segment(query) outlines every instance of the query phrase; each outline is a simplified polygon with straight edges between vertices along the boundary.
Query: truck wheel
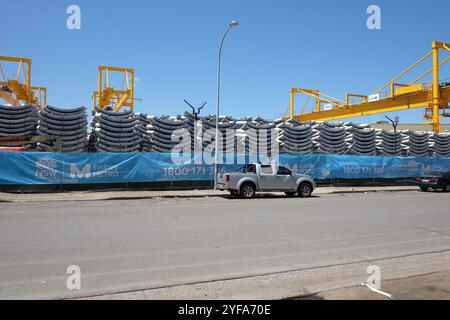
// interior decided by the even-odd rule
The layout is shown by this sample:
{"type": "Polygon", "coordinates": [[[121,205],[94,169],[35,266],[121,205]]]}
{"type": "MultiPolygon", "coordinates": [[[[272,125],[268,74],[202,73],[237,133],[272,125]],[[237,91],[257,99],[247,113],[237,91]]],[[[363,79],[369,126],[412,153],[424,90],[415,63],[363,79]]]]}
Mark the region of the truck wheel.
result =
{"type": "Polygon", "coordinates": [[[424,192],[428,192],[429,191],[429,187],[420,187],[420,189],[424,192]]]}
{"type": "Polygon", "coordinates": [[[245,199],[249,199],[254,198],[255,194],[255,186],[251,183],[245,183],[241,186],[240,191],[240,196],[245,199]]]}
{"type": "Polygon", "coordinates": [[[238,197],[239,196],[239,192],[236,190],[230,190],[230,195],[234,197],[238,197]]]}
{"type": "Polygon", "coordinates": [[[298,195],[303,198],[310,197],[312,193],[312,186],[310,183],[306,182],[302,183],[301,183],[298,190],[298,195]]]}
{"type": "Polygon", "coordinates": [[[450,184],[447,183],[444,187],[443,191],[444,189],[444,192],[450,192],[450,184]]]}
{"type": "Polygon", "coordinates": [[[286,194],[285,192],[286,196],[290,198],[294,197],[297,193],[295,192],[286,192],[286,194]]]}

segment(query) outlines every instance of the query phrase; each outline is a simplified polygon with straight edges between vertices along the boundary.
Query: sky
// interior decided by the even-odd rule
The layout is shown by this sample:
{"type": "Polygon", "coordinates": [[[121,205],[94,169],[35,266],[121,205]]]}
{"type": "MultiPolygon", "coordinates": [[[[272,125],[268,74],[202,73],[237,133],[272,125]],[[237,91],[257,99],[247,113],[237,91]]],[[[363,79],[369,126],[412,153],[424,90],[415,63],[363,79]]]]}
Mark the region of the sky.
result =
{"type": "MultiPolygon", "coordinates": [[[[68,109],[82,105],[92,109],[92,93],[97,87],[97,69],[99,65],[122,66],[136,69],[136,96],[144,100],[135,104],[136,111],[157,115],[178,115],[187,110],[183,98],[194,104],[208,101],[204,114],[215,114],[217,53],[221,38],[233,18],[239,21],[239,26],[230,33],[225,42],[222,59],[221,113],[236,117],[247,116],[276,118],[286,114],[289,104],[289,92],[291,87],[315,89],[342,99],[347,92],[371,94],[407,67],[429,52],[433,40],[450,42],[448,23],[449,0],[414,1],[410,0],[347,0],[343,1],[325,0],[308,1],[294,0],[229,0],[225,1],[203,0],[131,0],[125,1],[107,0],[21,0],[2,3],[2,37],[0,55],[26,57],[33,58],[32,85],[48,87],[48,104],[68,109]],[[81,10],[81,30],[69,30],[66,26],[68,5],[77,4],[81,10]],[[381,30],[368,30],[366,22],[370,15],[366,12],[369,5],[378,5],[381,10],[381,30]]],[[[399,115],[402,123],[421,123],[423,109],[388,114],[393,117],[399,115]]],[[[431,67],[431,59],[403,81],[411,80],[431,67]]],[[[385,120],[384,114],[351,120],[364,123],[385,120]]],[[[441,80],[450,78],[450,63],[441,69],[441,80]]],[[[303,107],[299,97],[297,106],[303,107]]]]}

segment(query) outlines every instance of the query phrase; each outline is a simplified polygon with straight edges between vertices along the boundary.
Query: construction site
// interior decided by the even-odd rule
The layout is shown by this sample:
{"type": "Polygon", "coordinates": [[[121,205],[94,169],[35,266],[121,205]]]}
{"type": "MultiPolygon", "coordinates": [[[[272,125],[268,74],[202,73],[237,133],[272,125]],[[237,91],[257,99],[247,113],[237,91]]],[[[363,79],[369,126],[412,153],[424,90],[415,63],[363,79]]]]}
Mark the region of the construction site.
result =
{"type": "Polygon", "coordinates": [[[92,93],[92,108],[65,109],[47,105],[47,96],[51,91],[32,82],[32,59],[0,56],[0,69],[2,77],[0,95],[4,102],[0,107],[0,142],[4,172],[0,176],[0,184],[3,190],[22,188],[30,184],[20,182],[35,180],[31,185],[78,185],[78,189],[88,185],[148,183],[154,188],[174,186],[174,182],[181,183],[196,181],[207,188],[213,179],[209,165],[205,163],[200,170],[187,164],[176,166],[170,162],[170,154],[182,150],[193,154],[215,152],[215,127],[219,128],[218,150],[227,155],[257,154],[272,157],[275,152],[283,163],[294,169],[313,174],[314,178],[328,183],[341,181],[405,181],[420,175],[436,174],[450,170],[450,138],[449,125],[442,124],[440,120],[450,116],[450,83],[443,80],[447,76],[440,73],[440,69],[449,59],[450,43],[433,42],[430,52],[371,94],[347,93],[344,99],[334,98],[317,89],[291,88],[289,114],[280,119],[220,117],[217,124],[215,115],[202,116],[190,105],[193,111],[173,116],[167,115],[159,116],[142,113],[136,109],[135,70],[130,68],[98,66],[98,86],[92,93]],[[423,108],[423,125],[405,126],[393,120],[370,125],[351,122],[352,118],[376,114],[387,115],[391,112],[423,108]],[[402,83],[402,78],[421,64],[429,64],[428,70],[411,82],[402,83]],[[140,167],[120,167],[126,158],[134,159],[137,155],[149,163],[145,169],[140,167]],[[92,167],[103,168],[105,172],[83,172],[86,162],[92,167]],[[295,103],[299,96],[305,98],[302,110],[295,103]],[[344,166],[347,170],[368,173],[349,175],[343,171],[344,166]],[[18,70],[12,78],[5,75],[11,68],[18,70]],[[121,87],[113,86],[111,78],[118,79],[121,87]],[[341,164],[330,167],[330,157],[341,164]],[[27,158],[26,164],[20,164],[18,157],[27,158]],[[20,168],[12,169],[10,163],[17,163],[20,168]],[[184,129],[184,135],[175,135],[184,129]],[[116,177],[103,180],[98,177],[116,177]],[[398,168],[410,168],[407,172],[398,168]]]}
{"type": "MultiPolygon", "coordinates": [[[[1,35],[4,46],[0,53],[0,300],[158,300],[145,311],[152,316],[159,310],[167,318],[186,319],[252,318],[265,319],[297,319],[309,300],[315,300],[312,312],[318,313],[320,300],[450,300],[450,47],[447,18],[450,2],[439,0],[414,5],[411,1],[307,1],[206,0],[130,1],[119,4],[106,0],[69,2],[44,0],[4,3],[6,32],[1,35]],[[290,306],[289,315],[281,315],[290,306]]],[[[422,308],[429,317],[434,308],[422,308]]]]}

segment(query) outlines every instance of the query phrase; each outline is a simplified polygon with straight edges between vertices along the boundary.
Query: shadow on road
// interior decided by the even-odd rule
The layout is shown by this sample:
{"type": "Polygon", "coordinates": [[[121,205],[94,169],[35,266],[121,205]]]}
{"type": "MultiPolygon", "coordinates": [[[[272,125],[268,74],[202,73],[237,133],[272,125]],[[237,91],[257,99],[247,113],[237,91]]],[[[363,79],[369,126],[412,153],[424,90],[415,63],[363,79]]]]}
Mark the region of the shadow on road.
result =
{"type": "MultiPolygon", "coordinates": [[[[247,199],[247,201],[254,200],[261,200],[280,199],[292,199],[305,200],[309,198],[306,198],[302,198],[297,196],[293,197],[287,197],[286,195],[282,194],[256,194],[254,198],[252,199],[247,199]]],[[[220,197],[229,200],[246,200],[238,197],[234,197],[230,195],[225,195],[220,197]]],[[[312,195],[310,198],[320,198],[320,196],[316,195],[312,195]]]]}
{"type": "Polygon", "coordinates": [[[313,295],[297,298],[291,299],[294,300],[327,300],[322,297],[316,294],[317,295],[313,295]]]}

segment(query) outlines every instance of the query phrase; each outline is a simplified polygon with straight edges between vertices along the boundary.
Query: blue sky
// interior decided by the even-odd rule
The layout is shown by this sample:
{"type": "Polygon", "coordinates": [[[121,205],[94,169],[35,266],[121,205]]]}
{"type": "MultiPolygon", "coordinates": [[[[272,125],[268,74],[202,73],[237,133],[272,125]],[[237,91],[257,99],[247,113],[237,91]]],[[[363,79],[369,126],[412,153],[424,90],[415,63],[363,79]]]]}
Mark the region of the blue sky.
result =
{"type": "MultiPolygon", "coordinates": [[[[289,88],[294,87],[317,89],[342,99],[346,92],[370,94],[429,51],[433,40],[449,42],[448,15],[450,4],[447,0],[414,1],[408,0],[371,1],[357,0],[338,1],[236,0],[221,1],[205,0],[174,0],[154,1],[150,0],[106,1],[23,0],[19,2],[11,1],[2,4],[2,38],[1,55],[29,57],[33,59],[33,84],[48,87],[49,104],[67,108],[83,105],[92,108],[91,95],[97,84],[97,68],[100,64],[135,68],[139,79],[135,93],[144,101],[136,104],[136,111],[159,115],[183,113],[186,109],[183,98],[195,103],[207,100],[206,113],[215,113],[217,51],[220,39],[232,19],[239,20],[240,26],[229,35],[223,52],[222,113],[237,116],[259,116],[270,118],[282,115],[289,105],[289,88]],[[71,3],[81,6],[82,20],[81,30],[67,30],[66,25],[66,9],[71,3]],[[366,28],[367,7],[372,4],[380,5],[382,12],[382,30],[370,30],[366,28]]],[[[402,122],[417,123],[421,121],[422,109],[398,113],[402,122]]],[[[384,119],[384,114],[355,120],[365,122],[384,119]]],[[[442,79],[450,77],[450,66],[442,67],[442,79]]],[[[409,79],[432,66],[430,60],[409,79]]]]}

